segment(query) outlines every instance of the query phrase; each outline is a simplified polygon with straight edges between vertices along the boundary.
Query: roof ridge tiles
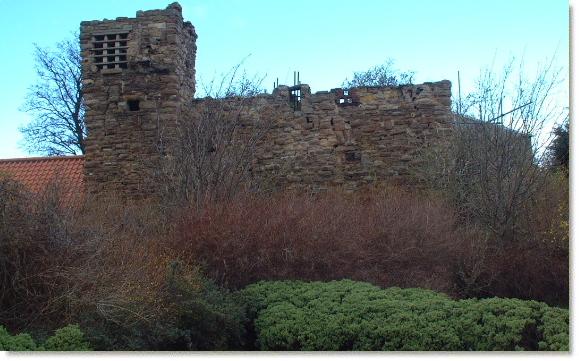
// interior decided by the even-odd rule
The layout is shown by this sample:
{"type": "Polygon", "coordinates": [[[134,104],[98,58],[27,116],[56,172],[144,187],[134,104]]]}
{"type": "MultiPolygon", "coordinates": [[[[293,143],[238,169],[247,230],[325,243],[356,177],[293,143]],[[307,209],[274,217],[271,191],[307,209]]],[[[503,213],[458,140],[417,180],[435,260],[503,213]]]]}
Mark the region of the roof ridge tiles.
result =
{"type": "Polygon", "coordinates": [[[0,162],[20,162],[43,161],[52,161],[63,160],[80,159],[84,159],[84,155],[76,155],[72,156],[56,156],[34,157],[30,157],[10,158],[0,159],[0,162]]]}

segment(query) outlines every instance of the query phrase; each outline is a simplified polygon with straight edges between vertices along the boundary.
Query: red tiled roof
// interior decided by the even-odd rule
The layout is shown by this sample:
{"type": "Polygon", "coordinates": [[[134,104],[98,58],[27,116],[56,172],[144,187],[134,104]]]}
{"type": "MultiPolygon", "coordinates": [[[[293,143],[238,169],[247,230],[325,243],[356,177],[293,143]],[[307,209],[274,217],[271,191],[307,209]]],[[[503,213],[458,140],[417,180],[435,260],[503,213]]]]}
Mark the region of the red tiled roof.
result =
{"type": "Polygon", "coordinates": [[[49,184],[56,183],[63,193],[63,197],[70,199],[71,196],[77,196],[84,193],[84,176],[83,172],[84,162],[84,156],[62,156],[58,157],[40,157],[28,158],[0,159],[0,177],[7,176],[14,180],[20,182],[28,190],[32,192],[37,193],[44,191],[49,184]]]}

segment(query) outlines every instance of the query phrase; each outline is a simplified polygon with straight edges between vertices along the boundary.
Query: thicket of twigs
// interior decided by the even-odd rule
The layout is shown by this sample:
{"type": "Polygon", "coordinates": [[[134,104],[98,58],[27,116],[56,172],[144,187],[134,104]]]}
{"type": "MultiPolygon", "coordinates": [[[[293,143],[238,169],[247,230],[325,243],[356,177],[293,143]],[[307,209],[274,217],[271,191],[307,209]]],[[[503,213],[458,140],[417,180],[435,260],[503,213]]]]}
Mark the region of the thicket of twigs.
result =
{"type": "Polygon", "coordinates": [[[315,195],[286,192],[267,196],[243,193],[226,202],[207,205],[201,211],[193,207],[167,213],[155,203],[124,203],[108,199],[88,199],[73,208],[62,207],[58,201],[58,188],[53,188],[41,197],[33,197],[6,179],[1,184],[0,233],[1,323],[16,330],[36,327],[51,329],[73,322],[111,322],[115,324],[150,323],[167,316],[167,276],[175,265],[186,272],[192,287],[201,287],[202,279],[199,270],[221,286],[236,289],[259,280],[288,279],[327,280],[347,278],[366,281],[382,286],[421,287],[445,292],[458,297],[495,296],[542,300],[558,305],[566,305],[568,301],[568,232],[565,182],[553,183],[535,203],[532,238],[508,244],[477,225],[460,223],[450,204],[439,196],[410,194],[395,188],[369,190],[356,194],[346,194],[337,190],[315,195]]]}

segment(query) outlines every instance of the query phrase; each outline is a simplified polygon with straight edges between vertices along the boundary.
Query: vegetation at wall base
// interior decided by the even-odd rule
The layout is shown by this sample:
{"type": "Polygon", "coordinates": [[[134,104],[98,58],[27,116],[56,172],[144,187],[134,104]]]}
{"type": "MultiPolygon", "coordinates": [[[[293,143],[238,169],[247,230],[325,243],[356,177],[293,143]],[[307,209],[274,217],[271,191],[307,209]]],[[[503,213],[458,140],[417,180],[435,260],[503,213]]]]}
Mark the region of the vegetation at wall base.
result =
{"type": "Polygon", "coordinates": [[[53,335],[49,337],[42,343],[37,343],[28,333],[22,333],[15,335],[10,335],[4,327],[0,325],[0,351],[90,351],[92,350],[82,331],[80,329],[78,325],[68,325],[55,331],[53,335]]]}
{"type": "Polygon", "coordinates": [[[88,338],[97,350],[127,350],[189,351],[234,350],[240,349],[243,343],[245,321],[241,306],[236,303],[231,294],[203,277],[194,270],[189,269],[178,261],[171,261],[168,265],[167,275],[159,301],[163,308],[154,319],[143,319],[126,314],[123,319],[128,321],[119,324],[118,320],[107,319],[95,312],[89,315],[90,318],[84,320],[88,338]]]}
{"type": "Polygon", "coordinates": [[[376,351],[509,351],[532,350],[569,351],[569,314],[567,310],[551,307],[541,302],[499,298],[454,300],[443,294],[421,289],[380,288],[366,283],[343,280],[324,283],[293,281],[260,282],[247,287],[239,293],[245,303],[249,319],[253,320],[256,346],[263,350],[337,351],[341,350],[376,351]]]}

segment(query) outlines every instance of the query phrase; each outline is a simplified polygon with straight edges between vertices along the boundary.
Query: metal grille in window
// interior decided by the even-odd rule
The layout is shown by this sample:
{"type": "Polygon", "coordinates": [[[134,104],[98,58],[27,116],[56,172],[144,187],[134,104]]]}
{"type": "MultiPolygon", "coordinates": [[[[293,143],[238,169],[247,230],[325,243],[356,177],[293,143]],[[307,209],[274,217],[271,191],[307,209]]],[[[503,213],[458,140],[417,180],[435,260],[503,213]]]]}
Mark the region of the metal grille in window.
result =
{"type": "Polygon", "coordinates": [[[295,111],[297,111],[301,110],[301,89],[299,85],[298,86],[290,87],[290,103],[295,111]]]}
{"type": "Polygon", "coordinates": [[[113,34],[93,35],[92,42],[93,48],[91,49],[93,61],[99,70],[104,69],[113,69],[117,68],[126,69],[128,64],[127,59],[127,53],[128,45],[127,47],[128,33],[117,33],[113,34]]]}

